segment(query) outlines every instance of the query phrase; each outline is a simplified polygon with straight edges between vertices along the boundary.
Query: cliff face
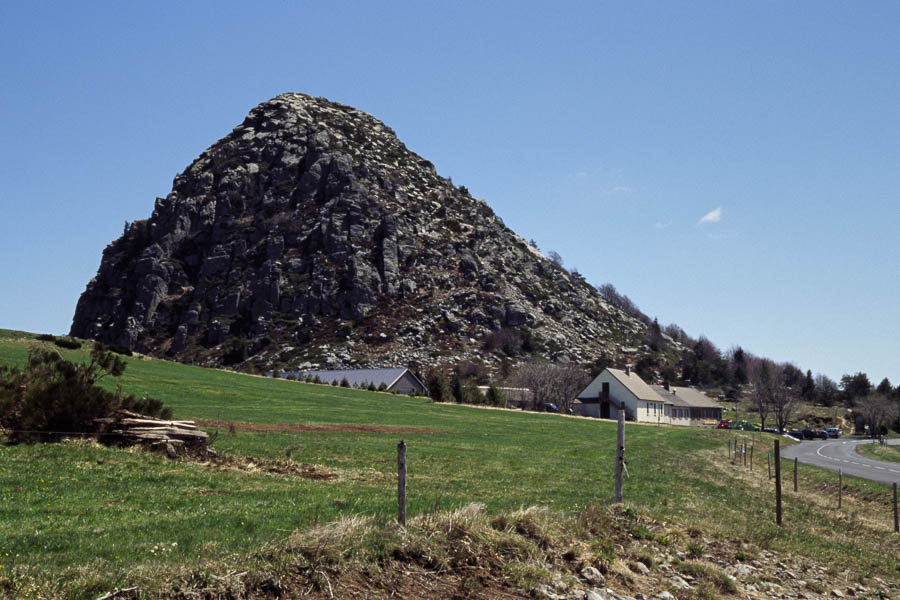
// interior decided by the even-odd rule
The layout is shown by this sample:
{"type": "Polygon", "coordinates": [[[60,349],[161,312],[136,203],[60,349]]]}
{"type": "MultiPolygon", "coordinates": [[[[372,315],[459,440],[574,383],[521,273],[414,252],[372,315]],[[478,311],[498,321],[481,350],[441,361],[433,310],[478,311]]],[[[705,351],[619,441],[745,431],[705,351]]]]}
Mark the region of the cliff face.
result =
{"type": "Polygon", "coordinates": [[[158,355],[213,365],[250,359],[260,366],[298,365],[337,366],[451,363],[467,358],[496,363],[501,350],[586,362],[604,353],[613,357],[641,344],[645,325],[606,303],[591,286],[552,263],[505,226],[487,204],[437,174],[432,164],[406,149],[390,128],[366,113],[319,98],[285,93],[254,108],[240,126],[206,150],[178,177],[167,197],[157,199],[151,218],[133,223],[104,252],[99,271],[79,300],[70,333],[158,355]]]}

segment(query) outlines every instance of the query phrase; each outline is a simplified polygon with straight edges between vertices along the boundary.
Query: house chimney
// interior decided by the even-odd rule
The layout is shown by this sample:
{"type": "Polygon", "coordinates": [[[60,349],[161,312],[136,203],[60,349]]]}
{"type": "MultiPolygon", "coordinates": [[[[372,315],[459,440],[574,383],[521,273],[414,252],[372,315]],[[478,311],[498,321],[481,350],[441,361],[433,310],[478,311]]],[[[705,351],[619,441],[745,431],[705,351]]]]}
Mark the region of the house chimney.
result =
{"type": "Polygon", "coordinates": [[[625,372],[626,376],[630,376],[630,367],[626,365],[625,368],[625,372]]]}
{"type": "Polygon", "coordinates": [[[667,391],[671,390],[670,389],[670,385],[668,380],[667,379],[664,383],[664,389],[667,391]]]}

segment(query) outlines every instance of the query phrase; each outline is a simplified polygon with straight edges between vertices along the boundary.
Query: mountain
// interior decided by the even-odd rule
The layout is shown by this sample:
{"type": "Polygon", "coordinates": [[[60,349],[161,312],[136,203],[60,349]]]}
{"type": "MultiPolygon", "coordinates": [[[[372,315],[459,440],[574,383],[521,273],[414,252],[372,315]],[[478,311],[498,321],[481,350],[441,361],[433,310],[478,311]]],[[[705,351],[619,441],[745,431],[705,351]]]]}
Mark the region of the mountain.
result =
{"type": "Polygon", "coordinates": [[[230,133],[212,145],[175,178],[170,194],[157,199],[151,218],[127,224],[122,236],[105,248],[99,270],[78,301],[70,334],[152,354],[210,365],[334,367],[449,364],[469,359],[495,366],[507,355],[589,363],[601,355],[624,358],[641,348],[647,325],[606,302],[592,286],[547,258],[508,228],[486,203],[437,173],[431,163],[408,150],[387,125],[355,108],[298,93],[285,93],[259,105],[230,133]]]}

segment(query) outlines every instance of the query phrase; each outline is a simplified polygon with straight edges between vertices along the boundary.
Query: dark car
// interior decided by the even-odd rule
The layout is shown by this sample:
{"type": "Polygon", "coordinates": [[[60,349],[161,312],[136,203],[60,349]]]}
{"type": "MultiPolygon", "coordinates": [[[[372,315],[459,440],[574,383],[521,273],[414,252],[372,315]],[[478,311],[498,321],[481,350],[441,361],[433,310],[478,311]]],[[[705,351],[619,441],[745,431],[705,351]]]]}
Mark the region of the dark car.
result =
{"type": "Polygon", "coordinates": [[[559,413],[560,411],[558,407],[555,404],[551,403],[544,403],[543,408],[545,412],[555,413],[559,413]]]}
{"type": "Polygon", "coordinates": [[[817,430],[816,433],[816,437],[819,439],[828,439],[828,433],[824,430],[817,430]]]}
{"type": "Polygon", "coordinates": [[[841,430],[836,427],[829,427],[824,430],[829,438],[840,438],[842,434],[841,430]]]}
{"type": "Polygon", "coordinates": [[[762,430],[763,432],[776,434],[781,433],[775,428],[767,427],[762,430]]]}
{"type": "Polygon", "coordinates": [[[811,428],[807,427],[802,430],[801,433],[802,439],[807,440],[812,440],[818,438],[817,431],[811,428]]]}
{"type": "Polygon", "coordinates": [[[803,431],[799,429],[793,429],[788,431],[788,435],[797,439],[800,440],[804,439],[803,431]]]}

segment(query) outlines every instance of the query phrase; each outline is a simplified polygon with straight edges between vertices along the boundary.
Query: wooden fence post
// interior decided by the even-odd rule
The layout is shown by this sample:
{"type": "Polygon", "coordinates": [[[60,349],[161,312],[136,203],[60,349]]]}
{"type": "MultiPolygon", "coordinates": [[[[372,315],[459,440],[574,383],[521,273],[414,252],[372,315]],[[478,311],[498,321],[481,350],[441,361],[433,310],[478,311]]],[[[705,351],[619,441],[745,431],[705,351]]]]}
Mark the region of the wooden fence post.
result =
{"type": "Polygon", "coordinates": [[[768,476],[769,480],[770,479],[771,481],[772,475],[771,452],[768,452],[767,455],[768,476]]]}
{"type": "Polygon", "coordinates": [[[745,441],[742,445],[742,454],[743,466],[747,466],[747,445],[745,441]]]}
{"type": "Polygon", "coordinates": [[[798,492],[798,460],[795,456],[794,462],[793,473],[793,486],[794,492],[798,492]]]}
{"type": "Polygon", "coordinates": [[[842,505],[842,469],[839,468],[839,488],[838,505],[838,509],[841,509],[842,505]]]}
{"type": "Polygon", "coordinates": [[[774,440],[774,447],[775,475],[776,482],[775,486],[776,490],[776,522],[779,526],[782,525],[782,505],[781,482],[780,444],[779,440],[774,440]]]}
{"type": "Polygon", "coordinates": [[[753,467],[753,457],[754,453],[755,445],[751,446],[750,455],[750,470],[752,473],[753,467]]]}
{"type": "Polygon", "coordinates": [[[405,443],[401,440],[397,447],[398,453],[398,523],[404,527],[406,523],[406,480],[407,476],[406,453],[407,447],[405,443]]]}
{"type": "Polygon", "coordinates": [[[623,484],[622,480],[624,468],[624,449],[625,427],[625,408],[624,403],[620,407],[618,413],[617,448],[615,479],[615,503],[621,503],[623,499],[623,484]]]}
{"type": "Polygon", "coordinates": [[[900,533],[900,514],[898,514],[898,485],[895,481],[893,484],[893,502],[894,524],[894,533],[900,533]]]}
{"type": "Polygon", "coordinates": [[[732,441],[730,438],[728,441],[728,455],[729,459],[731,459],[732,453],[732,441]]]}

